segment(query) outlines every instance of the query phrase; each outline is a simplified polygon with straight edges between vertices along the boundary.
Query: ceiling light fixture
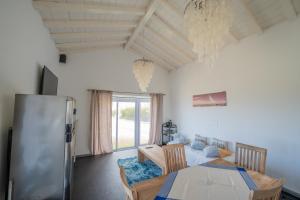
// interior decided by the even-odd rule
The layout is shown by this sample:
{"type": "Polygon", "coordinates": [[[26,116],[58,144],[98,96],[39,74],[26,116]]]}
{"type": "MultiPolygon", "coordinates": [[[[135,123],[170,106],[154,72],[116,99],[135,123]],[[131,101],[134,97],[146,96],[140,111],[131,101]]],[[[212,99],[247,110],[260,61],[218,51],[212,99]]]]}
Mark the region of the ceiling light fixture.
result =
{"type": "Polygon", "coordinates": [[[136,79],[138,83],[141,90],[141,91],[146,92],[149,85],[151,81],[153,75],[154,67],[154,63],[150,60],[148,60],[144,58],[140,59],[138,59],[134,61],[133,68],[133,72],[136,79]]]}
{"type": "Polygon", "coordinates": [[[188,34],[188,39],[193,45],[193,49],[198,55],[199,61],[203,61],[207,64],[212,65],[218,56],[219,51],[224,45],[226,36],[229,32],[229,30],[232,24],[232,13],[229,4],[229,0],[188,0],[185,8],[184,15],[184,24],[188,34]]]}
{"type": "MultiPolygon", "coordinates": [[[[142,92],[146,92],[149,85],[151,81],[153,75],[154,69],[154,64],[152,60],[146,59],[143,56],[143,58],[135,60],[133,64],[133,71],[135,78],[137,81],[142,92]]],[[[143,44],[144,42],[144,31],[143,34],[143,44]]],[[[144,43],[143,46],[145,46],[144,43]]]]}

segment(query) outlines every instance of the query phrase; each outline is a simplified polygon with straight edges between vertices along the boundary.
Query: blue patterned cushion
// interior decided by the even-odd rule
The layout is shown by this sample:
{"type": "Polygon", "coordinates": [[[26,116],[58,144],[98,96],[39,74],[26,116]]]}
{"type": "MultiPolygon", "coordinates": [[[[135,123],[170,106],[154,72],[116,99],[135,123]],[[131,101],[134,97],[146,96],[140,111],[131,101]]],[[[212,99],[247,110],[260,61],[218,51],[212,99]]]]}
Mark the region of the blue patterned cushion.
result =
{"type": "Polygon", "coordinates": [[[137,157],[129,157],[131,158],[119,159],[118,160],[118,165],[123,167],[124,168],[125,174],[128,184],[130,187],[135,184],[145,180],[151,179],[162,175],[162,172],[160,168],[154,163],[150,160],[146,160],[142,163],[138,162],[138,161],[137,157]]]}
{"type": "Polygon", "coordinates": [[[204,152],[207,158],[208,157],[219,157],[219,152],[218,147],[214,146],[208,146],[204,148],[204,152]]]}
{"type": "Polygon", "coordinates": [[[201,141],[193,141],[191,145],[191,148],[198,150],[203,150],[205,147],[206,146],[205,143],[204,143],[201,141]]]}

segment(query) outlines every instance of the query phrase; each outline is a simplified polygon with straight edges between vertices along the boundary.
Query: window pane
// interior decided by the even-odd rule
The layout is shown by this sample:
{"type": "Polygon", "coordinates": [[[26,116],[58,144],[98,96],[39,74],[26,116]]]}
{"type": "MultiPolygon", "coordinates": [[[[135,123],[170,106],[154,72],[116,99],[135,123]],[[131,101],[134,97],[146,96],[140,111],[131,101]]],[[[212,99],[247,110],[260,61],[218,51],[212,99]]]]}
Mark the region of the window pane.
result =
{"type": "Polygon", "coordinates": [[[135,146],[135,102],[119,102],[118,107],[118,148],[133,147],[135,146]]]}
{"type": "Polygon", "coordinates": [[[112,102],[112,138],[113,150],[116,150],[116,125],[117,119],[116,121],[117,117],[116,119],[117,114],[116,116],[117,112],[117,102],[113,101],[115,102],[112,102]]]}
{"type": "Polygon", "coordinates": [[[149,139],[150,123],[150,102],[141,102],[140,105],[140,144],[147,144],[149,139]]]}

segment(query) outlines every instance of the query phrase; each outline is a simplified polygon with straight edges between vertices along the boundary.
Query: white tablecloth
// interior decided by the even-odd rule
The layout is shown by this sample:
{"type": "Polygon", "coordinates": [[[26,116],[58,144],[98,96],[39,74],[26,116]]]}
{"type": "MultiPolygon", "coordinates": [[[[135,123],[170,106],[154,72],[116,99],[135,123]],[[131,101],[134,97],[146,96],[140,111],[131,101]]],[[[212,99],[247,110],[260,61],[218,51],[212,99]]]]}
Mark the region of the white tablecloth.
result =
{"type": "Polygon", "coordinates": [[[193,167],[187,168],[179,171],[175,173],[170,174],[161,190],[156,199],[158,200],[163,199],[190,200],[249,200],[251,190],[246,182],[250,182],[250,185],[254,183],[249,176],[246,177],[247,181],[245,181],[245,173],[242,177],[241,171],[237,168],[231,167],[225,168],[202,166],[195,166],[193,167]]]}

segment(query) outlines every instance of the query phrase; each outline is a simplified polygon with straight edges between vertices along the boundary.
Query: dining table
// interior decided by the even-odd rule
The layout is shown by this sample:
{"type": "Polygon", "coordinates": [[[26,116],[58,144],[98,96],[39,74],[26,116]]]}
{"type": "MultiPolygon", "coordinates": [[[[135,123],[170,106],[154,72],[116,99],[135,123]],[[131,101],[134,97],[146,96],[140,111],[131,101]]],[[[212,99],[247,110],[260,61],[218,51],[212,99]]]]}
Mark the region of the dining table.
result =
{"type": "Polygon", "coordinates": [[[177,172],[173,172],[167,175],[163,180],[163,184],[161,184],[160,191],[156,194],[155,200],[222,200],[249,200],[250,198],[251,191],[259,189],[266,189],[272,187],[276,180],[276,179],[261,173],[255,171],[247,170],[223,159],[217,159],[207,163],[182,169],[177,172]]]}

